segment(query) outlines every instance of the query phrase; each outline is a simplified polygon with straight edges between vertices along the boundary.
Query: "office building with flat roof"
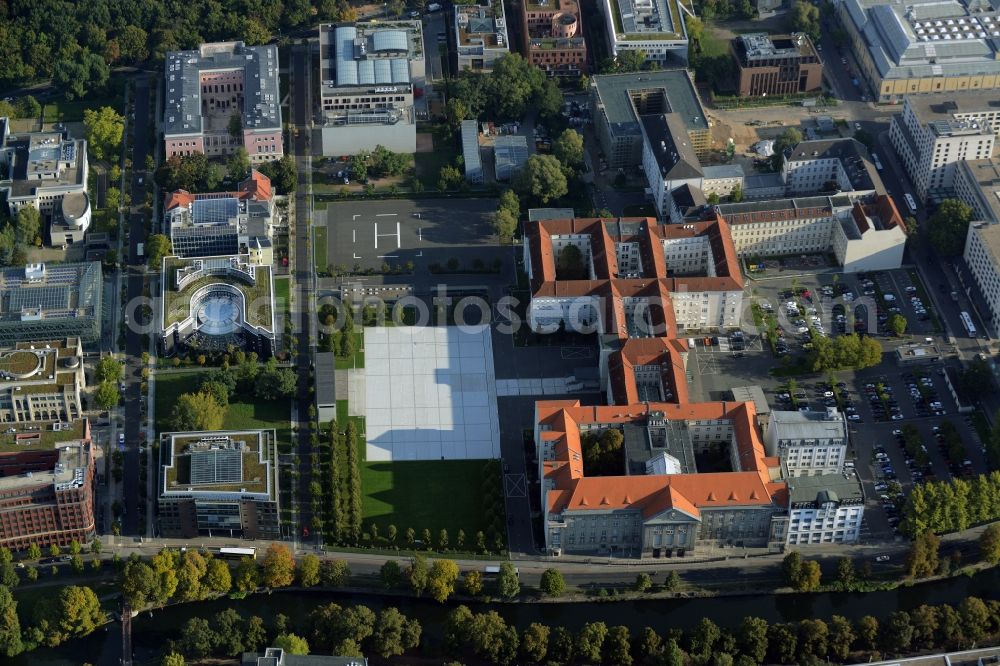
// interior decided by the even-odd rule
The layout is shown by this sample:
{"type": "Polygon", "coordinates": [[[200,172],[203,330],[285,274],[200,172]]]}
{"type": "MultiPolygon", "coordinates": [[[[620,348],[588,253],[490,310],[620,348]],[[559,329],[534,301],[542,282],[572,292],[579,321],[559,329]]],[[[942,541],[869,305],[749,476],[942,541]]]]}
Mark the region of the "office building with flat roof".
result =
{"type": "Polygon", "coordinates": [[[94,537],[95,531],[93,482],[95,466],[88,422],[84,419],[68,426],[63,441],[53,444],[53,432],[39,431],[2,435],[8,440],[0,450],[0,547],[23,551],[33,544],[43,548],[54,544],[65,547],[72,541],[85,543],[94,537]]]}
{"type": "Polygon", "coordinates": [[[60,264],[31,264],[21,267],[10,267],[0,270],[0,345],[13,345],[18,342],[79,337],[84,343],[98,340],[101,334],[103,286],[101,264],[97,262],[60,264]]]}
{"type": "Polygon", "coordinates": [[[420,20],[400,20],[343,24],[320,24],[319,29],[320,62],[319,101],[322,119],[321,132],[323,154],[329,156],[352,155],[381,145],[394,152],[413,153],[416,149],[416,111],[413,99],[422,95],[425,82],[425,48],[420,20]]]}
{"type": "Polygon", "coordinates": [[[482,0],[474,4],[462,4],[454,6],[454,19],[453,28],[456,46],[456,71],[470,71],[487,72],[491,71],[496,60],[510,52],[510,43],[508,35],[504,5],[501,0],[482,0]]]}
{"type": "Polygon", "coordinates": [[[947,198],[953,194],[955,174],[960,163],[967,160],[982,160],[992,156],[1000,126],[1000,105],[997,92],[967,92],[961,95],[950,94],[910,95],[905,97],[902,112],[893,116],[890,127],[890,138],[893,146],[915,187],[914,195],[919,200],[947,198]]]}
{"type": "Polygon", "coordinates": [[[685,22],[687,16],[694,16],[691,8],[682,0],[602,0],[599,4],[604,14],[608,42],[612,56],[616,57],[624,51],[642,51],[648,61],[655,62],[664,67],[686,66],[688,61],[688,39],[685,22]]]}
{"type": "Polygon", "coordinates": [[[161,456],[158,507],[158,518],[161,534],[167,538],[225,537],[251,539],[277,539],[281,537],[276,443],[274,430],[230,430],[203,432],[170,432],[161,434],[159,451],[161,456]]]}
{"type": "Polygon", "coordinates": [[[243,653],[241,660],[241,666],[368,666],[368,660],[363,657],[348,657],[317,655],[295,655],[285,652],[282,648],[265,648],[264,653],[243,653]]]}
{"type": "Polygon", "coordinates": [[[580,6],[577,0],[526,0],[522,4],[521,13],[525,58],[551,76],[563,76],[576,77],[589,71],[587,46],[585,40],[580,6]]]}
{"type": "Polygon", "coordinates": [[[771,411],[769,427],[764,440],[766,453],[779,457],[785,478],[834,474],[840,474],[843,470],[848,442],[848,431],[846,417],[834,407],[821,411],[771,411]]]}
{"type": "Polygon", "coordinates": [[[732,42],[732,49],[739,72],[738,90],[741,97],[782,96],[821,90],[822,85],[822,73],[823,65],[818,53],[808,36],[802,32],[789,35],[769,35],[765,33],[739,35],[732,42]]]}
{"type": "Polygon", "coordinates": [[[860,75],[867,81],[875,95],[874,100],[880,103],[898,103],[904,96],[931,93],[964,93],[981,90],[996,90],[1000,85],[1000,14],[992,5],[974,0],[952,0],[948,2],[920,0],[904,3],[888,3],[883,0],[838,0],[836,6],[841,24],[847,32],[850,48],[860,67],[860,75]]]}
{"type": "Polygon", "coordinates": [[[1000,328],[1000,225],[993,223],[977,223],[970,226],[966,241],[963,258],[969,274],[971,274],[977,294],[976,302],[985,304],[987,311],[979,313],[989,319],[994,329],[1000,328]]]}
{"type": "Polygon", "coordinates": [[[859,541],[863,518],[865,499],[860,481],[854,472],[797,477],[788,480],[789,508],[786,544],[798,546],[849,543],[859,541]]]}
{"type": "Polygon", "coordinates": [[[202,44],[197,50],[169,52],[165,58],[163,129],[165,156],[169,157],[203,153],[209,156],[226,156],[242,146],[254,163],[277,160],[283,156],[282,120],[280,99],[278,50],[276,45],[247,46],[241,41],[202,44]]]}
{"type": "Polygon", "coordinates": [[[52,245],[72,244],[83,240],[91,221],[91,209],[87,192],[88,178],[88,161],[86,140],[72,139],[65,131],[48,131],[11,134],[9,118],[0,117],[0,198],[6,201],[7,211],[13,218],[25,206],[34,206],[48,222],[48,242],[52,245]]]}
{"type": "Polygon", "coordinates": [[[654,71],[623,74],[596,75],[591,78],[591,105],[596,133],[610,168],[629,168],[642,163],[644,137],[641,116],[676,114],[688,137],[694,153],[700,157],[707,155],[711,145],[707,117],[689,73],[684,69],[667,69],[654,71]]]}
{"type": "Polygon", "coordinates": [[[233,346],[256,352],[263,358],[271,357],[276,348],[275,302],[272,265],[251,264],[247,255],[234,255],[198,258],[164,257],[161,276],[160,347],[162,355],[172,355],[182,348],[217,351],[233,346]]]}
{"type": "Polygon", "coordinates": [[[18,343],[14,349],[0,350],[0,423],[70,422],[82,418],[81,394],[86,387],[82,347],[79,337],[62,340],[42,341],[18,343]]]}
{"type": "Polygon", "coordinates": [[[973,211],[973,221],[987,221],[993,224],[1000,223],[1000,159],[991,157],[978,160],[965,160],[957,163],[953,182],[954,196],[970,206],[973,211]]]}
{"type": "Polygon", "coordinates": [[[244,254],[255,264],[271,265],[273,261],[272,224],[275,212],[274,195],[269,178],[254,169],[246,180],[239,184],[237,191],[192,194],[182,189],[165,195],[164,208],[164,221],[170,237],[172,250],[176,255],[184,258],[244,254]]]}

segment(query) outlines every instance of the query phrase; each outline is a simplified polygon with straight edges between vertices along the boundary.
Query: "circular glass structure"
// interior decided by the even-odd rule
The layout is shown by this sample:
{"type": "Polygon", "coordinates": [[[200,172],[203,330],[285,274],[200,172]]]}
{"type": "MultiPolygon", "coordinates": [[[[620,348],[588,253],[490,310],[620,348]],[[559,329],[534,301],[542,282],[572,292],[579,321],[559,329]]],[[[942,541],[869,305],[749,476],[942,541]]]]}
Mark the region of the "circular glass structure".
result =
{"type": "Polygon", "coordinates": [[[197,314],[197,328],[201,333],[209,335],[224,335],[232,333],[237,330],[240,312],[239,305],[236,298],[230,294],[222,292],[213,292],[205,297],[201,302],[197,314]]]}

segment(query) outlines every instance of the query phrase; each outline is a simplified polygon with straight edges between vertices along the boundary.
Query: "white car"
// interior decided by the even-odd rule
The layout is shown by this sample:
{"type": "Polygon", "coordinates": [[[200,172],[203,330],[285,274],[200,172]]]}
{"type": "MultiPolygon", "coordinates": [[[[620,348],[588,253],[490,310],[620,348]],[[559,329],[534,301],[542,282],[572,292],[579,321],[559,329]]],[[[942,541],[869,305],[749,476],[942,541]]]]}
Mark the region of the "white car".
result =
{"type": "Polygon", "coordinates": [[[884,562],[889,561],[890,558],[889,555],[880,555],[875,558],[877,563],[878,562],[884,562]]]}
{"type": "Polygon", "coordinates": [[[856,131],[861,131],[862,129],[862,128],[860,124],[861,123],[855,122],[854,125],[856,131]]]}

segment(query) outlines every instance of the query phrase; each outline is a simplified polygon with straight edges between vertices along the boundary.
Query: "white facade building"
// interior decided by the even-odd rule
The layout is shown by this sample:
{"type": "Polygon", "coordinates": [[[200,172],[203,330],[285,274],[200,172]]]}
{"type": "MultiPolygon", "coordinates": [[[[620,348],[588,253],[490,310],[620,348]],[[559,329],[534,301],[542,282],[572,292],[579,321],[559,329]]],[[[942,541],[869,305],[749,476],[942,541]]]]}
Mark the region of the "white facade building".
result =
{"type": "Polygon", "coordinates": [[[789,478],[805,476],[834,475],[841,473],[845,461],[848,438],[847,422],[843,414],[833,407],[823,411],[772,411],[769,427],[765,437],[765,449],[769,455],[780,457],[783,475],[789,478]]]}
{"type": "Polygon", "coordinates": [[[87,192],[88,170],[87,144],[85,140],[73,140],[62,132],[49,131],[11,135],[8,117],[0,117],[0,199],[5,199],[9,214],[16,217],[18,211],[27,206],[33,206],[45,217],[51,218],[50,244],[57,245],[82,241],[91,221],[91,208],[87,192]]]}
{"type": "Polygon", "coordinates": [[[971,225],[968,234],[964,254],[965,263],[975,282],[981,298],[986,303],[994,328],[1000,323],[1000,225],[983,223],[971,225]]]}
{"type": "Polygon", "coordinates": [[[864,512],[864,496],[861,485],[856,476],[852,474],[836,474],[788,479],[789,499],[789,517],[786,539],[788,545],[813,545],[856,542],[859,538],[864,512]]]}
{"type": "Polygon", "coordinates": [[[643,51],[647,60],[669,66],[686,65],[688,61],[688,40],[685,22],[687,13],[691,13],[680,0],[603,0],[601,6],[605,16],[605,25],[608,32],[608,41],[613,57],[626,50],[643,51]]]}
{"type": "Polygon", "coordinates": [[[941,94],[910,96],[905,98],[902,112],[893,117],[890,127],[890,139],[895,150],[915,187],[914,196],[921,201],[953,188],[958,164],[967,160],[980,160],[992,157],[997,132],[1000,128],[995,107],[996,93],[970,92],[957,97],[953,94],[941,94]]]}

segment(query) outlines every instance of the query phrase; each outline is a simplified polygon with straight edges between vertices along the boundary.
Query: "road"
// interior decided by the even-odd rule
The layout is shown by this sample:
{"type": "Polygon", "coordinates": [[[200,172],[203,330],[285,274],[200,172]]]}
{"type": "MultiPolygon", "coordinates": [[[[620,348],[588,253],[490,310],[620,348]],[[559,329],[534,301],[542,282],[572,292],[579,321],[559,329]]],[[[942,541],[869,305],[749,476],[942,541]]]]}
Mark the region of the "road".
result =
{"type": "Polygon", "coordinates": [[[293,49],[293,66],[291,74],[292,98],[292,121],[294,128],[292,142],[298,175],[295,202],[293,273],[295,284],[293,303],[293,317],[297,338],[298,401],[297,405],[298,425],[296,451],[299,459],[297,486],[298,523],[293,525],[293,540],[302,534],[302,527],[311,527],[312,521],[309,486],[312,476],[310,425],[307,415],[312,404],[310,369],[312,365],[311,328],[311,302],[315,292],[313,282],[315,278],[311,255],[311,179],[310,146],[311,89],[309,84],[310,66],[310,52],[307,47],[298,46],[293,49]]]}
{"type": "Polygon", "coordinates": [[[139,479],[141,460],[139,448],[143,420],[140,409],[141,385],[141,358],[145,337],[131,326],[141,314],[129,304],[138,303],[143,294],[145,259],[138,254],[138,244],[145,241],[146,234],[141,206],[145,201],[145,189],[140,180],[146,177],[144,166],[150,150],[148,139],[151,94],[151,79],[141,75],[135,81],[134,139],[132,161],[133,168],[130,186],[132,206],[128,214],[129,235],[127,254],[127,293],[125,305],[126,324],[125,345],[125,387],[124,398],[126,451],[125,452],[122,501],[126,511],[121,524],[122,534],[139,534],[139,509],[145,511],[146,506],[140,506],[139,479]]]}

